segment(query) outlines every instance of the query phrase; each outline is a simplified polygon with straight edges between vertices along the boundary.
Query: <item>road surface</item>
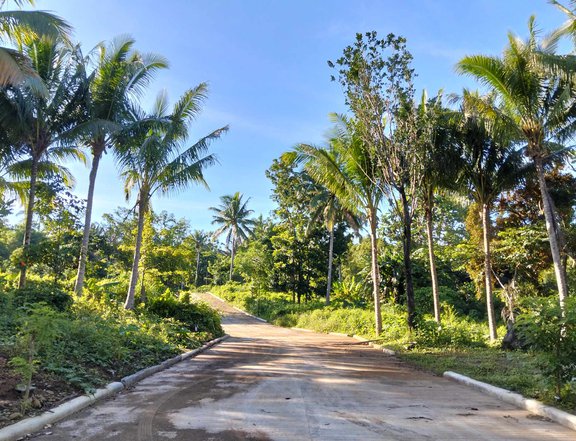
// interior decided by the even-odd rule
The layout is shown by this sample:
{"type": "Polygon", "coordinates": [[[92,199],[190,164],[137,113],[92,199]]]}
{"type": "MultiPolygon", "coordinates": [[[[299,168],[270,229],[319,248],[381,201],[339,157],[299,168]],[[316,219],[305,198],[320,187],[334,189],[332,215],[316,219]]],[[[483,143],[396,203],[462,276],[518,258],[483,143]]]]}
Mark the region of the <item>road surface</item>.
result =
{"type": "Polygon", "coordinates": [[[246,316],[207,294],[202,298],[225,312],[223,323],[229,339],[195,358],[189,359],[142,381],[132,389],[83,411],[49,428],[33,439],[45,441],[140,441],[245,440],[264,441],[345,440],[360,441],[383,440],[534,440],[576,440],[576,432],[448,380],[413,369],[396,359],[348,338],[274,327],[246,316]]]}

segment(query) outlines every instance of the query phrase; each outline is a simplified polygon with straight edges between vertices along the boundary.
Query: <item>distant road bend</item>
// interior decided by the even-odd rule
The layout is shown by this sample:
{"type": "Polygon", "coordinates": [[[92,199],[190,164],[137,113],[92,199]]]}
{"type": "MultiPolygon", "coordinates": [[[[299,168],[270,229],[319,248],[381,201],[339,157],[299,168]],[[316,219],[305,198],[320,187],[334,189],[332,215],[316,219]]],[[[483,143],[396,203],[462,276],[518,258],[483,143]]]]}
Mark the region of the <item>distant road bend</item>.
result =
{"type": "Polygon", "coordinates": [[[516,440],[576,440],[575,432],[448,380],[415,370],[396,359],[347,338],[279,328],[256,320],[237,311],[208,294],[200,294],[201,298],[225,313],[224,326],[229,339],[195,358],[189,359],[142,381],[132,389],[83,411],[37,435],[34,439],[50,441],[98,441],[102,440],[135,441],[247,440],[262,441],[346,440],[355,441],[390,440],[516,440]]]}

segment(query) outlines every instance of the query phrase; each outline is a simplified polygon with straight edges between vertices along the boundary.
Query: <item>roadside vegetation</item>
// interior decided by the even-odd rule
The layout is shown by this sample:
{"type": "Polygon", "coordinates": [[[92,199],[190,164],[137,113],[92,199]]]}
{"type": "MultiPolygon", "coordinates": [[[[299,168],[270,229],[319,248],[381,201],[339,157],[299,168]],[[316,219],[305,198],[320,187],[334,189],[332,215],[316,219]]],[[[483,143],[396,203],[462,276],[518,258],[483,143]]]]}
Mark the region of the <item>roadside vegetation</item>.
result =
{"type": "Polygon", "coordinates": [[[276,209],[267,217],[254,217],[249,197],[239,192],[220,196],[220,203],[212,207],[214,231],[192,230],[189,221],[153,209],[153,199],[193,185],[207,186],[203,172],[217,162],[209,148],[229,129],[223,125],[191,141],[189,129],[207,98],[207,85],[193,85],[172,103],[160,92],[150,109],[141,108],[155,74],[169,65],[163,56],[140,51],[131,37],[115,38],[86,53],[71,41],[69,25],[54,15],[1,12],[9,24],[0,28],[1,36],[11,49],[0,48],[0,297],[0,425],[14,421],[33,409],[46,408],[78,392],[92,389],[222,334],[219,315],[193,298],[195,290],[210,290],[243,309],[279,325],[365,336],[397,351],[404,360],[438,373],[450,369],[569,409],[576,410],[576,305],[573,299],[576,279],[576,183],[573,146],[576,127],[576,57],[571,53],[557,53],[558,41],[570,42],[576,32],[576,5],[551,2],[565,13],[567,22],[544,36],[531,17],[521,37],[510,34],[503,54],[467,56],[456,65],[457,71],[478,81],[479,90],[416,92],[409,42],[397,34],[359,33],[338,59],[327,62],[349,110],[343,115],[331,115],[325,144],[288,146],[266,171],[276,209]],[[114,157],[129,203],[92,220],[99,162],[107,151],[114,157]],[[73,177],[65,164],[91,159],[88,175],[73,177]],[[75,179],[87,179],[89,192],[83,200],[71,192],[75,179]],[[8,221],[21,205],[26,210],[19,224],[8,221]]]}

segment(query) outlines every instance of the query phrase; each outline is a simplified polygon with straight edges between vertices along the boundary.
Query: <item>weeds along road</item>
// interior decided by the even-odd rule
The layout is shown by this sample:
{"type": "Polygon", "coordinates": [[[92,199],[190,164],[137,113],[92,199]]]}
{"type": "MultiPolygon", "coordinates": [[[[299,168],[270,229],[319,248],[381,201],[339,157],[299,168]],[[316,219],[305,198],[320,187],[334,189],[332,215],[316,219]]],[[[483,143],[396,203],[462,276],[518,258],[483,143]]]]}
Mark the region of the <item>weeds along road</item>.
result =
{"type": "Polygon", "coordinates": [[[231,338],[195,358],[189,359],[147,379],[113,399],[101,403],[57,424],[35,438],[48,441],[91,440],[154,441],[173,440],[261,440],[290,441],[313,440],[491,440],[575,440],[576,433],[448,380],[415,370],[391,357],[348,338],[278,328],[258,321],[238,312],[206,293],[202,298],[225,313],[224,326],[231,338]]]}

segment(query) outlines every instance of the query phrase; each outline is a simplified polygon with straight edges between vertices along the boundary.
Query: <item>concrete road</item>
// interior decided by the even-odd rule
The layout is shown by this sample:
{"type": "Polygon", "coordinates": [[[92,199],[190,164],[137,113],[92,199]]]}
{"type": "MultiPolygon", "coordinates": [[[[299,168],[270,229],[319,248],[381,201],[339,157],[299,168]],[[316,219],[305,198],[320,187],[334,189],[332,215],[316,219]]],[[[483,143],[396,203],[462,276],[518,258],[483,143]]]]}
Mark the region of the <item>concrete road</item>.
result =
{"type": "Polygon", "coordinates": [[[575,432],[448,380],[415,370],[394,358],[360,344],[353,339],[285,329],[262,323],[238,312],[206,294],[205,299],[225,312],[224,325],[231,338],[206,352],[147,379],[113,399],[99,404],[55,425],[37,436],[37,440],[62,441],[79,440],[86,441],[115,440],[130,441],[253,440],[257,441],[346,440],[362,441],[377,440],[576,440],[575,432]]]}

